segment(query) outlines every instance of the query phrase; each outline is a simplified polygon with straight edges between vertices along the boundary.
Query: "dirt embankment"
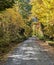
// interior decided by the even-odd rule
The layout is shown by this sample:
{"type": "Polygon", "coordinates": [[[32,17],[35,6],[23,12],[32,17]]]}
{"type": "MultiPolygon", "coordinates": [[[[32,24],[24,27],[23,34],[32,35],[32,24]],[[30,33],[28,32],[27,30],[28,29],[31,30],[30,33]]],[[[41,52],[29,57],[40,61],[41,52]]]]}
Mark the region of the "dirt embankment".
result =
{"type": "Polygon", "coordinates": [[[54,62],[54,47],[49,45],[47,42],[39,41],[41,43],[39,43],[41,47],[45,50],[45,53],[46,51],[48,55],[53,62],[54,62]]]}

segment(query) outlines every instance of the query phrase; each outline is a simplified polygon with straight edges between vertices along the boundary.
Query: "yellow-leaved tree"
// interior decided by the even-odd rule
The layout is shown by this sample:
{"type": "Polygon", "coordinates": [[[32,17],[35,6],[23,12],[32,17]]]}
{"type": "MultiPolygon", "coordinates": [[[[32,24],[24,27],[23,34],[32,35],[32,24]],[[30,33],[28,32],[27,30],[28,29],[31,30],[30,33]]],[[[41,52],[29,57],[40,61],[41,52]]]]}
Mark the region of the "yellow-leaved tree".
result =
{"type": "Polygon", "coordinates": [[[47,30],[43,32],[45,33],[45,35],[47,35],[49,37],[54,39],[54,37],[50,35],[54,35],[54,31],[53,30],[54,30],[54,22],[52,20],[54,19],[54,0],[32,0],[31,3],[32,4],[32,10],[31,11],[32,12],[32,15],[33,17],[37,17],[39,21],[44,26],[45,29],[44,30],[47,30]],[[52,27],[48,28],[50,24],[50,26],[52,26],[52,27]],[[47,35],[47,32],[50,33],[47,35]],[[50,21],[52,21],[52,24],[51,23],[50,21]],[[50,30],[53,32],[51,33],[50,30]],[[49,32],[48,29],[50,29],[49,32]],[[47,27],[47,29],[46,28],[47,27]],[[52,29],[53,28],[53,30],[52,29]],[[53,24],[53,25],[52,25],[53,24]],[[51,29],[50,29],[51,28],[51,29]],[[46,32],[46,33],[45,32],[46,32]]]}

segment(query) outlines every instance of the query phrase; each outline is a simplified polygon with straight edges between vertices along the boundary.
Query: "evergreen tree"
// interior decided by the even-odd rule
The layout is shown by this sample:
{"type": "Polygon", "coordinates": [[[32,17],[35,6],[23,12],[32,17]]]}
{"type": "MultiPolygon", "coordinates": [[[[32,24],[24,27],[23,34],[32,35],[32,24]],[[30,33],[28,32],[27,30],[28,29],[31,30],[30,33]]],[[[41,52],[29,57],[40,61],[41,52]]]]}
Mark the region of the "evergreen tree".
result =
{"type": "Polygon", "coordinates": [[[14,0],[0,0],[0,11],[13,6],[14,0]]]}
{"type": "Polygon", "coordinates": [[[30,0],[18,0],[18,3],[19,11],[23,18],[28,18],[30,14],[31,8],[31,4],[29,4],[30,2],[30,0]]]}

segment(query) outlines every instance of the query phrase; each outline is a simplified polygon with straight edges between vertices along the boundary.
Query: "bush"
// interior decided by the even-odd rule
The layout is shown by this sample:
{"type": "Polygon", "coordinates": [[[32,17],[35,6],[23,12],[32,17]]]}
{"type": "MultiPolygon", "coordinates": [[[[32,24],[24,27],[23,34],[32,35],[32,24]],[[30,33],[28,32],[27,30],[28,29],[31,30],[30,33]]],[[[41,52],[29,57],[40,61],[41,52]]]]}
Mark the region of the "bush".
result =
{"type": "Polygon", "coordinates": [[[0,12],[0,53],[4,53],[8,52],[13,45],[17,44],[22,41],[23,41],[28,38],[31,32],[31,28],[27,25],[25,23],[21,16],[18,12],[18,11],[15,10],[15,8],[11,8],[7,9],[7,10],[2,12],[1,14],[0,12]]]}

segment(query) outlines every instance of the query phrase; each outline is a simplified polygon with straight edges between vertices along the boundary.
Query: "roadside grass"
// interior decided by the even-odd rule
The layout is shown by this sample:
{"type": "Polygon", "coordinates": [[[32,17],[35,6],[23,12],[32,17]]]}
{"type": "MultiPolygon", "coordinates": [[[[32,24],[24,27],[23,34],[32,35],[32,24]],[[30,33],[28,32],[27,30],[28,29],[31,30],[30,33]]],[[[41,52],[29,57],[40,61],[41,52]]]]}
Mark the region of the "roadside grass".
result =
{"type": "Polygon", "coordinates": [[[49,45],[54,47],[54,41],[47,41],[47,42],[49,45]]]}

